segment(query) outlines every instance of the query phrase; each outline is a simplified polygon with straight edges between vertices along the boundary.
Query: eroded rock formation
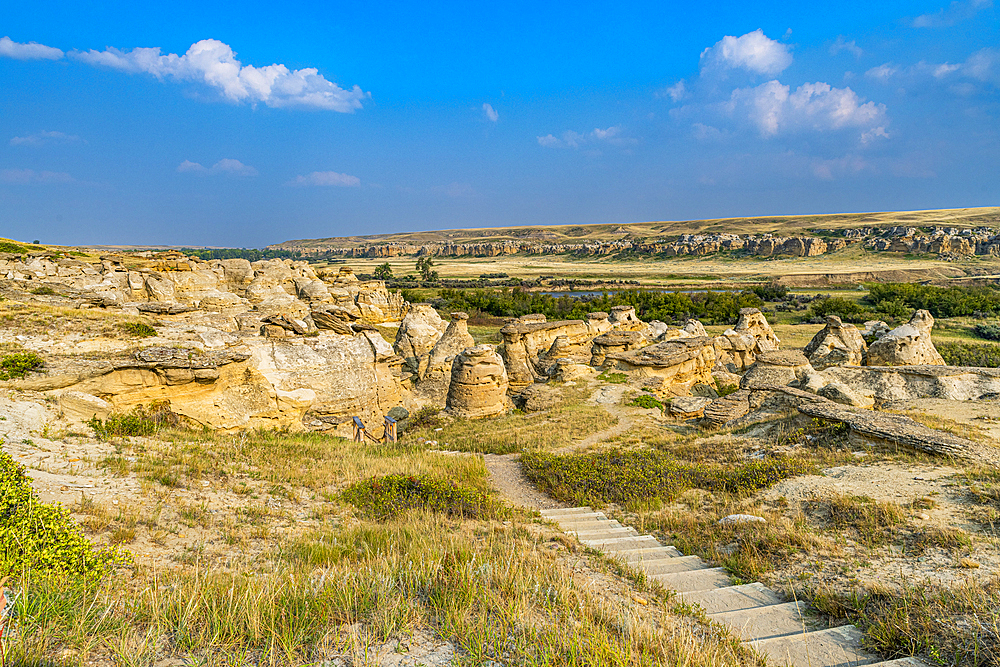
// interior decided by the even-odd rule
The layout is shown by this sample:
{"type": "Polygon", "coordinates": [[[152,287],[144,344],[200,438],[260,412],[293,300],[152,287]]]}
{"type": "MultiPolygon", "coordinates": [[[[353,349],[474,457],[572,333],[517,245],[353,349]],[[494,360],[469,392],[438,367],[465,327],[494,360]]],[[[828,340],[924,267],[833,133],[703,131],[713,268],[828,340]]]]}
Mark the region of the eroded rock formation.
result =
{"type": "Polygon", "coordinates": [[[508,376],[503,361],[491,345],[478,345],[466,349],[455,358],[452,367],[450,384],[447,397],[447,409],[457,416],[474,419],[503,414],[507,409],[508,376]]]}
{"type": "Polygon", "coordinates": [[[867,353],[867,366],[936,365],[944,365],[943,359],[934,346],[930,336],[934,321],[928,310],[917,310],[909,322],[882,335],[869,345],[867,353]]]}
{"type": "Polygon", "coordinates": [[[714,385],[712,374],[716,359],[711,339],[704,337],[688,337],[672,339],[639,349],[625,352],[612,352],[607,354],[604,367],[637,373],[641,377],[656,378],[660,382],[655,386],[649,388],[660,397],[691,394],[691,388],[698,384],[714,385]]]}
{"type": "Polygon", "coordinates": [[[820,370],[832,366],[852,365],[859,366],[864,363],[867,346],[861,332],[852,324],[843,323],[838,316],[833,315],[826,317],[826,326],[816,334],[803,350],[804,354],[814,368],[820,370]]]}

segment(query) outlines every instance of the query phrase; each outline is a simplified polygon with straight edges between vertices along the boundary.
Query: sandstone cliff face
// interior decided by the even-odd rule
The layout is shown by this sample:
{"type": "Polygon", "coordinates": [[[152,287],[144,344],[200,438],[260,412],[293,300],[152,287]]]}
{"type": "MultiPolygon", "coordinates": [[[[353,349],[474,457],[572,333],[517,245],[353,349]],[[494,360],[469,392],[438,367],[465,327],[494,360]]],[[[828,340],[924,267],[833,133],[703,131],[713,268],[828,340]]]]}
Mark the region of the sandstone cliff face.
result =
{"type": "Polygon", "coordinates": [[[498,349],[506,367],[511,388],[522,388],[543,377],[543,364],[540,359],[549,349],[557,337],[564,337],[567,351],[581,352],[593,337],[588,323],[581,320],[546,322],[543,315],[538,317],[522,318],[500,329],[504,344],[498,349]]]}
{"type": "Polygon", "coordinates": [[[867,366],[929,365],[943,365],[944,361],[932,343],[930,335],[934,320],[927,310],[917,310],[908,323],[894,329],[883,335],[870,344],[867,353],[867,366]]]}
{"type": "Polygon", "coordinates": [[[447,399],[447,409],[457,416],[474,419],[502,414],[507,408],[508,379],[503,361],[491,345],[479,345],[467,349],[457,356],[453,363],[450,384],[447,399]]]}
{"type": "Polygon", "coordinates": [[[839,317],[832,315],[827,317],[827,325],[816,334],[803,351],[813,367],[819,370],[832,366],[849,365],[860,365],[864,362],[867,346],[861,333],[853,324],[843,323],[839,317]]]}

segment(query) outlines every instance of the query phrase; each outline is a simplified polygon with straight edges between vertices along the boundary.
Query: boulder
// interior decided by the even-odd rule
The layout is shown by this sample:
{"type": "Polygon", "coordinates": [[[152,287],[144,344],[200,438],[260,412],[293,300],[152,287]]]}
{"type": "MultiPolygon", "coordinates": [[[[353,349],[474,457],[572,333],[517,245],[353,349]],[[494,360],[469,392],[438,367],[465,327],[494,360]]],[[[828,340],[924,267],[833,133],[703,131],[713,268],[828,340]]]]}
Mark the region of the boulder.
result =
{"type": "Polygon", "coordinates": [[[603,368],[634,372],[641,377],[662,378],[663,381],[656,392],[660,397],[689,395],[694,385],[701,383],[712,385],[714,381],[711,374],[716,362],[714,349],[711,339],[705,337],[672,339],[639,349],[622,352],[608,352],[603,368]]]}
{"type": "Polygon", "coordinates": [[[769,352],[759,355],[754,363],[741,380],[740,387],[744,389],[752,389],[764,386],[781,386],[805,384],[809,376],[815,372],[804,355],[797,351],[786,350],[769,352]]]}
{"type": "Polygon", "coordinates": [[[957,367],[936,365],[911,366],[831,367],[821,372],[830,383],[843,383],[867,402],[900,401],[931,397],[949,400],[966,401],[986,400],[1000,395],[1000,368],[957,367]]]}
{"type": "Polygon", "coordinates": [[[404,360],[404,370],[419,377],[426,371],[431,351],[444,333],[448,325],[430,304],[411,304],[398,330],[393,347],[398,355],[404,360]]]}
{"type": "Polygon", "coordinates": [[[748,414],[750,410],[750,405],[749,401],[750,391],[746,389],[741,389],[733,393],[716,399],[704,408],[703,423],[710,427],[721,427],[748,414]]]}
{"type": "Polygon", "coordinates": [[[96,396],[78,391],[68,390],[59,394],[58,401],[62,416],[74,424],[82,424],[94,418],[105,420],[114,409],[112,404],[96,396]]]}
{"type": "Polygon", "coordinates": [[[870,408],[874,406],[874,400],[863,397],[852,389],[846,384],[838,382],[831,382],[820,388],[817,392],[818,395],[840,404],[857,407],[870,408]]]}
{"type": "Polygon", "coordinates": [[[705,408],[713,402],[711,398],[696,396],[679,396],[672,399],[670,403],[670,412],[672,416],[682,419],[697,418],[703,416],[705,408]]]}
{"type": "Polygon", "coordinates": [[[721,335],[713,338],[713,345],[716,351],[717,367],[721,372],[736,373],[744,371],[752,365],[756,358],[755,350],[757,346],[757,341],[752,335],[746,332],[738,333],[730,327],[721,335]]]}
{"type": "Polygon", "coordinates": [[[468,315],[463,312],[451,313],[451,320],[446,330],[429,354],[427,367],[419,380],[417,391],[421,398],[439,404],[444,402],[448,394],[448,388],[450,381],[453,361],[462,351],[475,345],[475,341],[468,331],[467,325],[468,315]]]}
{"type": "Polygon", "coordinates": [[[866,362],[868,366],[935,365],[944,365],[944,360],[933,345],[931,335],[934,319],[927,310],[917,310],[909,322],[888,332],[871,343],[868,349],[866,362]]]}
{"type": "Polygon", "coordinates": [[[552,387],[542,384],[534,384],[527,387],[513,397],[513,401],[516,407],[525,412],[535,412],[547,410],[561,405],[564,401],[562,392],[552,387]]]}
{"type": "Polygon", "coordinates": [[[640,330],[646,326],[637,316],[634,306],[619,305],[621,306],[614,306],[610,315],[609,320],[613,328],[635,331],[640,330]]]}
{"type": "Polygon", "coordinates": [[[865,328],[860,332],[864,341],[869,345],[876,340],[892,330],[885,322],[879,321],[865,321],[865,328]]]}
{"type": "Polygon", "coordinates": [[[467,418],[479,418],[503,414],[506,410],[506,394],[508,387],[507,375],[503,361],[491,345],[478,345],[466,349],[455,358],[452,367],[451,380],[447,397],[447,409],[456,415],[467,418]]]}
{"type": "Polygon", "coordinates": [[[831,315],[826,318],[827,322],[825,327],[816,334],[803,350],[804,354],[815,369],[820,370],[833,366],[851,365],[860,366],[864,361],[867,346],[861,333],[854,324],[843,323],[838,316],[831,315]]]}

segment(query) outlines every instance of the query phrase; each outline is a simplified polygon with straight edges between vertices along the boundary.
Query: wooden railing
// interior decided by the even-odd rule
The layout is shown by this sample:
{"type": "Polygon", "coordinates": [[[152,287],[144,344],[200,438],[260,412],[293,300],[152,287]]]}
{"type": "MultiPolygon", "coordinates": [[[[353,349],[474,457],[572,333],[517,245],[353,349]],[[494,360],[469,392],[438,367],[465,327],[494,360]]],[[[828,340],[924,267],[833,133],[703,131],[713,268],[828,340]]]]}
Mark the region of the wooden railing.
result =
{"type": "Polygon", "coordinates": [[[398,442],[397,421],[387,416],[384,417],[384,430],[381,438],[377,438],[370,433],[360,418],[356,416],[353,419],[353,427],[354,431],[353,440],[356,442],[364,442],[365,438],[377,443],[386,442],[398,442]]]}

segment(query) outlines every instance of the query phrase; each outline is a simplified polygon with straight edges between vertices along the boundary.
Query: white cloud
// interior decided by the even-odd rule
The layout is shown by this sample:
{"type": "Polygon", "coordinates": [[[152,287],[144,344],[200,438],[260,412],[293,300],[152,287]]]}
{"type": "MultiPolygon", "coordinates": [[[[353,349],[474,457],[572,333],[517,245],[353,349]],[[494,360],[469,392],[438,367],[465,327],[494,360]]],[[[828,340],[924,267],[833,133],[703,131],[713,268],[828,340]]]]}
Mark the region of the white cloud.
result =
{"type": "Polygon", "coordinates": [[[30,169],[5,169],[0,171],[0,182],[19,184],[35,184],[68,183],[76,181],[71,175],[65,172],[37,171],[30,169]]]}
{"type": "Polygon", "coordinates": [[[243,176],[257,176],[258,172],[255,168],[244,164],[238,160],[226,158],[214,164],[211,168],[207,168],[199,163],[185,160],[177,167],[176,171],[180,173],[194,173],[206,175],[217,175],[221,174],[243,176]]]}
{"type": "Polygon", "coordinates": [[[836,55],[842,51],[845,51],[858,58],[862,57],[863,52],[862,48],[858,47],[855,40],[847,41],[843,35],[839,35],[836,41],[830,46],[829,51],[831,55],[836,55]]]}
{"type": "Polygon", "coordinates": [[[989,82],[995,85],[1000,85],[1000,50],[988,48],[985,48],[972,54],[962,66],[962,73],[967,76],[985,82],[989,82]]]}
{"type": "Polygon", "coordinates": [[[362,107],[362,102],[368,95],[357,86],[347,90],[328,80],[314,68],[290,70],[283,64],[273,64],[262,67],[244,66],[230,47],[219,40],[207,39],[194,43],[184,55],[170,54],[163,55],[159,48],[137,48],[127,51],[111,48],[101,51],[71,52],[70,56],[90,65],[108,67],[128,73],[147,73],[162,79],[199,82],[217,90],[225,99],[234,102],[262,103],[271,107],[310,107],[343,112],[351,112],[362,107]]]}
{"type": "Polygon", "coordinates": [[[701,55],[702,68],[742,68],[758,74],[774,75],[786,69],[792,62],[792,56],[787,45],[782,44],[765,36],[763,30],[759,29],[738,37],[726,36],[713,46],[705,49],[701,55]]]}
{"type": "Polygon", "coordinates": [[[62,50],[33,42],[25,43],[16,42],[5,36],[0,39],[0,56],[19,60],[40,59],[59,60],[65,55],[62,50]]]}
{"type": "Polygon", "coordinates": [[[688,93],[685,81],[682,79],[673,85],[668,87],[657,93],[657,97],[669,97],[673,102],[677,102],[687,96],[688,93]]]}
{"type": "Polygon", "coordinates": [[[358,177],[342,173],[327,171],[321,172],[317,171],[306,175],[300,175],[287,182],[286,185],[295,186],[322,186],[355,187],[360,186],[361,182],[358,177]]]}
{"type": "Polygon", "coordinates": [[[868,132],[886,125],[884,105],[868,102],[862,103],[858,95],[849,88],[835,88],[824,82],[802,84],[793,93],[788,85],[773,80],[752,88],[739,88],[733,91],[726,109],[735,116],[749,120],[764,137],[772,137],[780,133],[803,130],[828,131],[851,127],[861,128],[868,132]]]}
{"type": "Polygon", "coordinates": [[[701,141],[708,141],[717,140],[722,137],[722,133],[718,128],[698,122],[692,123],[692,133],[695,138],[701,141]]]}
{"type": "Polygon", "coordinates": [[[483,103],[482,109],[487,119],[493,122],[497,122],[499,117],[498,113],[494,109],[491,104],[487,103],[483,103]]]}
{"type": "Polygon", "coordinates": [[[913,19],[912,26],[918,28],[930,28],[949,27],[974,16],[981,10],[992,7],[992,0],[953,0],[947,9],[943,8],[933,13],[924,14],[913,19]]]}
{"type": "Polygon", "coordinates": [[[551,134],[536,137],[540,146],[553,148],[580,148],[589,144],[606,143],[614,145],[636,144],[636,139],[622,136],[623,130],[621,126],[612,126],[605,129],[597,128],[586,134],[576,132],[572,130],[567,130],[558,138],[551,134]]]}
{"type": "Polygon", "coordinates": [[[71,135],[57,131],[41,131],[29,135],[10,138],[9,144],[14,145],[39,146],[52,143],[60,144],[75,143],[80,142],[87,143],[76,135],[71,135]]]}
{"type": "Polygon", "coordinates": [[[866,71],[865,75],[867,78],[881,82],[885,82],[899,71],[899,68],[889,63],[884,63],[884,64],[874,67],[866,71]]]}

